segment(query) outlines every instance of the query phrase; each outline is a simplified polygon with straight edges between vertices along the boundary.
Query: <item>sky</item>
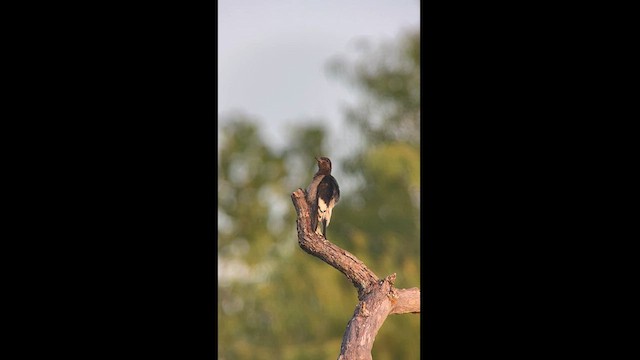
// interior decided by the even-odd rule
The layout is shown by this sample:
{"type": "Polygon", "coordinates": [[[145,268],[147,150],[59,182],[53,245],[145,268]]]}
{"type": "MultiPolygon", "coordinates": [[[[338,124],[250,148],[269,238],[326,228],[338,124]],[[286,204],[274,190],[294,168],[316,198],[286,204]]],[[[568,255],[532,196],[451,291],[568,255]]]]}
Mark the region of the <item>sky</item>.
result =
{"type": "Polygon", "coordinates": [[[219,117],[238,112],[248,115],[262,123],[266,142],[278,148],[287,142],[287,128],[292,124],[311,121],[324,123],[329,129],[332,141],[330,146],[337,152],[328,156],[340,156],[339,145],[348,143],[350,135],[341,124],[344,120],[342,109],[344,105],[357,103],[357,95],[346,83],[328,74],[326,64],[332,57],[352,55],[359,39],[365,39],[374,45],[395,39],[406,29],[418,27],[420,23],[419,0],[218,0],[218,97],[219,117]]]}

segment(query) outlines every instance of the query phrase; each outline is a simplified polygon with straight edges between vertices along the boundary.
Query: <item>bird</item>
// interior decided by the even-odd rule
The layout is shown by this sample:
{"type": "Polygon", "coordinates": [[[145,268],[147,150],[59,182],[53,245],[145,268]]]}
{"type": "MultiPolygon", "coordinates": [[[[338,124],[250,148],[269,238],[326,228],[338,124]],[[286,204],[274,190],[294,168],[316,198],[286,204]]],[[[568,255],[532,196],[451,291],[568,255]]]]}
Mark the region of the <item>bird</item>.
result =
{"type": "Polygon", "coordinates": [[[326,229],[330,222],[333,208],[338,202],[340,198],[340,193],[339,186],[335,178],[331,175],[332,165],[330,159],[326,157],[315,157],[318,167],[318,171],[314,174],[313,178],[306,191],[306,200],[310,208],[312,230],[326,239],[326,229]]]}

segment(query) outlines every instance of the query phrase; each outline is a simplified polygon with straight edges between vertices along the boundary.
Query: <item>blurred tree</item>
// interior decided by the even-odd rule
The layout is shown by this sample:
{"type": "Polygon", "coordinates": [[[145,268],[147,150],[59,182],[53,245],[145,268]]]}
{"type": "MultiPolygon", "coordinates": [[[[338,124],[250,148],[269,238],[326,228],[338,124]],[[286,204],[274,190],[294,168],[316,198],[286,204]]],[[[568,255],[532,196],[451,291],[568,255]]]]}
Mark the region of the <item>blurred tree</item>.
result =
{"type": "Polygon", "coordinates": [[[218,306],[219,324],[219,359],[324,359],[335,354],[340,345],[342,332],[357,300],[340,274],[317,260],[311,260],[301,252],[296,252],[295,213],[288,195],[302,182],[311,180],[310,166],[299,161],[306,157],[314,162],[313,155],[322,152],[321,145],[326,134],[322,128],[306,127],[296,129],[291,147],[279,154],[268,148],[260,137],[255,121],[239,114],[223,120],[218,176],[219,191],[218,214],[219,221],[218,248],[219,274],[218,306]],[[300,174],[296,178],[289,174],[300,174]]]}
{"type": "MultiPolygon", "coordinates": [[[[396,287],[411,287],[420,285],[420,215],[420,32],[412,31],[401,36],[398,42],[386,44],[373,49],[363,41],[359,56],[355,63],[339,58],[332,60],[328,65],[330,72],[353,85],[362,94],[363,102],[346,110],[347,124],[356,128],[364,135],[361,150],[343,162],[344,175],[359,178],[359,186],[341,201],[339,212],[339,221],[332,222],[334,236],[380,277],[397,272],[396,287]]],[[[419,357],[419,316],[389,316],[379,331],[373,351],[373,358],[378,359],[411,359],[419,357]],[[416,337],[402,337],[397,334],[413,333],[416,337]]]]}
{"type": "MultiPolygon", "coordinates": [[[[219,330],[219,359],[334,359],[338,354],[343,333],[357,303],[357,294],[349,281],[336,270],[298,249],[295,225],[295,211],[289,198],[293,189],[306,187],[316,169],[314,155],[332,156],[328,149],[324,127],[302,126],[293,130],[288,148],[278,153],[265,145],[255,121],[240,113],[221,120],[219,158],[218,190],[219,330]]],[[[420,102],[419,33],[410,31],[396,43],[384,45],[373,51],[365,50],[356,61],[334,60],[329,66],[334,74],[356,86],[363,95],[361,104],[346,111],[347,123],[362,133],[364,141],[356,152],[333,166],[342,170],[333,173],[337,179],[357,179],[357,187],[344,194],[335,210],[329,230],[329,238],[362,259],[380,278],[396,271],[398,288],[420,286],[419,189],[420,182],[419,131],[420,102]]],[[[420,320],[418,314],[388,317],[377,336],[373,352],[375,360],[419,358],[420,320]]]]}

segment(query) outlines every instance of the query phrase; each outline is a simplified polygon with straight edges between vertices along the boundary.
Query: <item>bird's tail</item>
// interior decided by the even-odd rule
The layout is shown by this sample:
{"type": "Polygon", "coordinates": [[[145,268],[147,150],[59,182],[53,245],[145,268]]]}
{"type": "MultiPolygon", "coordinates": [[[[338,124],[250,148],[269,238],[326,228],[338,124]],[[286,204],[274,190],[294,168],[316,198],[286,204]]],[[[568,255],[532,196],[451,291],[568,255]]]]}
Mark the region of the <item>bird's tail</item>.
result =
{"type": "Polygon", "coordinates": [[[326,219],[322,219],[322,234],[326,240],[326,231],[327,223],[326,219]]]}

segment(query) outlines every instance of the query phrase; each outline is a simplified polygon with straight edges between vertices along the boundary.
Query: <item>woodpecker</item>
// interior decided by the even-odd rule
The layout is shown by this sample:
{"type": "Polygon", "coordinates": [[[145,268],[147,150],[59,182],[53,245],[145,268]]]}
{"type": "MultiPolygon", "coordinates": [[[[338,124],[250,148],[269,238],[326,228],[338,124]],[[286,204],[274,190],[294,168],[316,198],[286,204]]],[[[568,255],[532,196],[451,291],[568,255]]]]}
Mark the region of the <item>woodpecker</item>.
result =
{"type": "Polygon", "coordinates": [[[336,180],[331,174],[332,167],[330,159],[326,157],[315,157],[318,165],[318,170],[314,176],[312,181],[307,188],[306,196],[306,200],[310,208],[311,222],[312,228],[318,235],[323,235],[326,240],[326,228],[330,222],[333,207],[338,203],[340,196],[340,192],[338,184],[336,180]]]}

